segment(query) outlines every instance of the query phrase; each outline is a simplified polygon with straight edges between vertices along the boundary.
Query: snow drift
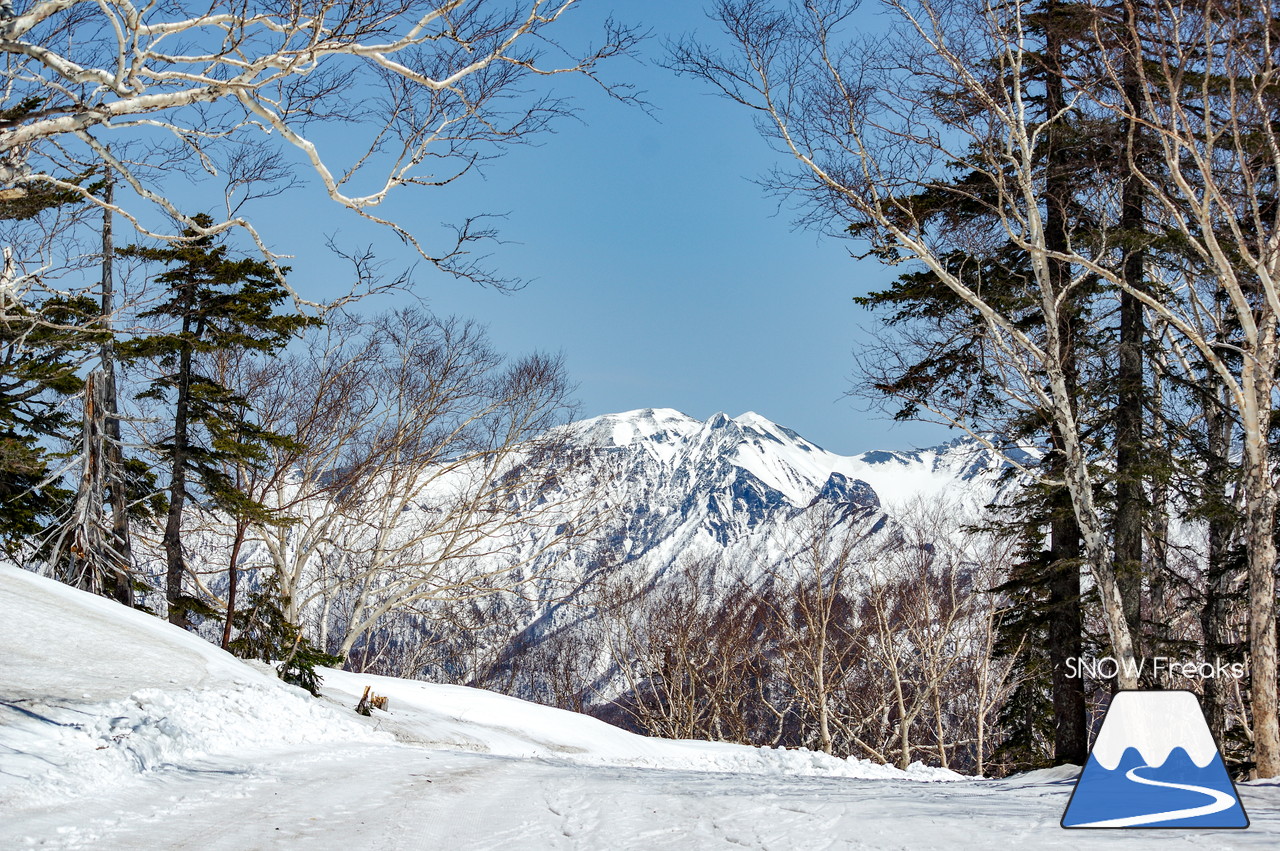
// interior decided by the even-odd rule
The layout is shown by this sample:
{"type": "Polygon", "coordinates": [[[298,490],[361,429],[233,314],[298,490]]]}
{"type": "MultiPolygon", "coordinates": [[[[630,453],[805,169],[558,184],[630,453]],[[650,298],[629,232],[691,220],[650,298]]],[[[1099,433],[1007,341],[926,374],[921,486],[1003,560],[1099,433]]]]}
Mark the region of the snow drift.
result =
{"type": "Polygon", "coordinates": [[[0,568],[0,740],[0,799],[16,801],[94,793],[139,773],[197,767],[209,758],[255,755],[308,744],[387,740],[387,736],[279,681],[269,670],[240,661],[197,637],[152,616],[5,565],[0,568]]]}
{"type": "Polygon", "coordinates": [[[0,729],[0,799],[11,805],[94,793],[146,773],[207,769],[213,763],[236,770],[297,748],[341,748],[357,743],[399,743],[521,757],[555,758],[581,764],[798,775],[923,780],[957,779],[955,773],[916,765],[906,772],[860,760],[845,760],[805,751],[779,751],[726,744],[656,740],[634,735],[592,718],[479,690],[326,670],[325,697],[317,699],[276,679],[267,666],[242,661],[155,617],[8,566],[0,569],[0,729]],[[364,719],[351,711],[365,685],[390,698],[388,710],[364,719]]]}

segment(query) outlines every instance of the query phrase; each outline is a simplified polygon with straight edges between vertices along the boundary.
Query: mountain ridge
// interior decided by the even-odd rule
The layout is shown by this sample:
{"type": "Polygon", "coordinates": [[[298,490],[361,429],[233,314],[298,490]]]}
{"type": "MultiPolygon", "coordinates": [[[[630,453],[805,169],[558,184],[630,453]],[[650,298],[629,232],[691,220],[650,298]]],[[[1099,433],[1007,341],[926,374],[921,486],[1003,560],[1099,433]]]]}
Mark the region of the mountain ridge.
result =
{"type": "Polygon", "coordinates": [[[587,476],[604,482],[592,498],[611,518],[597,548],[552,547],[529,563],[537,590],[523,618],[528,635],[546,634],[572,618],[578,596],[603,577],[618,576],[641,588],[656,589],[677,566],[708,556],[735,567],[739,579],[758,585],[798,553],[804,516],[818,508],[833,540],[846,533],[865,539],[912,510],[914,501],[946,501],[949,517],[973,517],[1003,493],[1005,461],[978,442],[966,439],[908,452],[875,451],[848,457],[829,452],[788,428],[750,411],[733,418],[720,411],[703,421],[669,408],[643,408],[584,419],[562,427],[573,450],[586,456],[587,476]]]}
{"type": "MultiPolygon", "coordinates": [[[[721,411],[702,421],[671,408],[643,408],[586,418],[566,426],[584,445],[600,449],[622,449],[639,446],[653,458],[668,462],[679,452],[678,441],[692,441],[695,448],[705,447],[726,430],[739,436],[730,460],[799,504],[818,496],[834,472],[851,481],[862,481],[871,487],[880,503],[901,506],[915,497],[936,497],[962,482],[991,478],[980,496],[993,498],[997,489],[994,478],[1008,463],[976,439],[962,436],[935,446],[903,450],[872,450],[854,455],[843,455],[828,451],[789,428],[751,410],[733,418],[721,411]]],[[[1031,452],[1017,448],[1011,453],[1020,464],[1033,457],[1031,452]]]]}

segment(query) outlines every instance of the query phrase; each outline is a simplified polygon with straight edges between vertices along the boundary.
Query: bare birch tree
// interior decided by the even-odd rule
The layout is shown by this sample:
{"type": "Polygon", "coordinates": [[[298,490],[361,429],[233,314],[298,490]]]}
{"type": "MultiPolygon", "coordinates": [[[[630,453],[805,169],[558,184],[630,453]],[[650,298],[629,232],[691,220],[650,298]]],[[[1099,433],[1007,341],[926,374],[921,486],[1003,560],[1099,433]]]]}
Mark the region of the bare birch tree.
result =
{"type": "Polygon", "coordinates": [[[851,690],[855,703],[844,711],[844,725],[866,729],[878,716],[893,723],[880,725],[878,742],[858,742],[884,756],[896,752],[899,767],[906,769],[916,753],[932,751],[939,764],[947,768],[962,762],[980,765],[991,733],[984,729],[985,719],[1004,694],[1004,669],[992,661],[995,613],[999,602],[977,579],[994,577],[1003,569],[1000,548],[986,536],[962,532],[955,507],[942,500],[927,502],[920,500],[906,506],[892,524],[892,532],[859,549],[857,564],[862,583],[849,629],[860,664],[861,687],[851,690]],[[963,707],[973,710],[974,718],[965,717],[963,707]]]}
{"type": "Polygon", "coordinates": [[[796,519],[791,549],[778,565],[764,568],[773,581],[771,592],[762,595],[774,622],[779,670],[796,699],[795,712],[805,714],[816,729],[818,749],[833,754],[834,728],[839,710],[832,705],[853,665],[866,662],[854,653],[857,639],[854,610],[858,593],[854,580],[862,565],[858,562],[857,540],[840,508],[813,507],[796,519]]]}
{"type": "MultiPolygon", "coordinates": [[[[223,184],[224,212],[199,228],[201,236],[241,228],[272,264],[277,258],[244,205],[295,181],[295,167],[307,171],[327,198],[372,222],[389,227],[426,259],[453,273],[500,285],[469,253],[468,246],[489,233],[473,219],[460,225],[453,246],[436,251],[377,210],[399,187],[449,184],[504,146],[524,141],[571,108],[545,84],[545,78],[575,74],[599,82],[598,65],[636,45],[635,31],[606,23],[599,45],[572,52],[554,40],[579,0],[288,0],[282,3],[244,0],[214,5],[38,0],[0,23],[0,51],[8,57],[1,75],[5,102],[29,102],[36,106],[0,125],[0,179],[11,193],[49,186],[80,194],[93,205],[109,203],[61,175],[81,173],[84,164],[107,163],[123,183],[113,208],[144,236],[172,239],[196,223],[164,192],[164,179],[218,178],[223,184]]],[[[611,95],[629,100],[628,90],[601,84],[611,95]]]]}
{"type": "Polygon", "coordinates": [[[1133,296],[1183,340],[1221,386],[1242,433],[1242,484],[1248,565],[1250,682],[1257,774],[1263,777],[1280,776],[1280,716],[1277,709],[1276,566],[1277,464],[1271,444],[1280,362],[1280,207],[1275,203],[1280,162],[1280,129],[1275,121],[1280,104],[1280,50],[1275,42],[1276,10],[1272,4],[1167,0],[1150,4],[1145,14],[1127,15],[1128,37],[1120,47],[1102,41],[1096,54],[1106,86],[1089,92],[1099,107],[1121,116],[1145,133],[1159,169],[1130,168],[1142,184],[1158,224],[1183,244],[1194,268],[1157,270],[1164,288],[1157,292],[1128,287],[1133,296]],[[1117,85],[1128,71],[1138,84],[1129,88],[1117,85]]]}
{"type": "MultiPolygon", "coordinates": [[[[768,184],[800,202],[807,222],[868,240],[872,254],[891,262],[912,262],[927,270],[981,319],[989,347],[999,354],[1009,401],[1044,411],[1054,429],[1061,486],[1067,487],[1083,545],[1083,558],[1098,587],[1112,648],[1122,662],[1119,683],[1128,689],[1137,686],[1134,646],[1113,564],[1106,524],[1095,500],[1096,482],[1075,406],[1070,341],[1065,336],[1073,295],[1097,273],[1081,265],[1078,247],[1049,228],[1055,200],[1047,197],[1042,161],[1045,138],[1066,111],[1040,118],[1034,106],[1043,96],[1038,48],[1027,20],[1032,3],[988,3],[983,0],[883,0],[879,5],[895,23],[890,34],[858,38],[851,17],[858,4],[839,0],[775,3],[752,0],[719,0],[714,12],[733,45],[725,52],[689,40],[673,48],[674,68],[710,82],[724,95],[756,111],[759,129],[796,167],[775,171],[768,184]],[[1041,320],[1033,330],[985,294],[981,283],[948,261],[958,248],[978,257],[1005,245],[1024,252],[1031,262],[1021,297],[1034,306],[1041,320]],[[985,211],[984,223],[932,220],[934,204],[972,205],[985,211]],[[933,204],[919,202],[922,193],[933,193],[933,204]],[[970,175],[968,181],[954,182],[955,173],[970,175]]],[[[1079,96],[1068,92],[1065,109],[1079,96]]]]}
{"type": "Polygon", "coordinates": [[[577,463],[567,446],[568,385],[558,360],[541,355],[509,360],[494,352],[479,325],[410,308],[371,319],[339,318],[312,337],[307,350],[243,371],[241,378],[263,423],[290,436],[295,444],[277,449],[275,457],[244,481],[248,496],[269,512],[233,529],[232,554],[252,550],[255,555],[244,567],[274,570],[289,604],[286,618],[309,626],[320,641],[347,656],[368,633],[405,613],[430,617],[436,604],[514,591],[535,578],[530,564],[550,550],[589,537],[596,523],[590,488],[560,487],[574,477],[577,463]]]}

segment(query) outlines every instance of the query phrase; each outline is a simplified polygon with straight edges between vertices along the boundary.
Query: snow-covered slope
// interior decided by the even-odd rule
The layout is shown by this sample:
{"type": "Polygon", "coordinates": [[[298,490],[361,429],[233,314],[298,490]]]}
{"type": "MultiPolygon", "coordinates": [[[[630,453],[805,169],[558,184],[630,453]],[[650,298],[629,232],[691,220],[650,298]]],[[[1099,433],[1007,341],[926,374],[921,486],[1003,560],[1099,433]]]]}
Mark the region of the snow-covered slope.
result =
{"type": "Polygon", "coordinates": [[[326,671],[324,693],[342,704],[353,706],[366,685],[390,699],[387,713],[377,713],[376,723],[402,742],[523,758],[552,758],[589,766],[618,766],[702,772],[742,772],[767,775],[816,776],[895,780],[956,781],[961,776],[951,771],[915,763],[906,771],[856,758],[841,759],[818,752],[749,747],[726,743],[642,737],[590,717],[479,689],[337,671],[326,671]]]}
{"type": "MultiPolygon", "coordinates": [[[[1008,463],[994,452],[972,438],[958,438],[940,446],[908,451],[872,451],[840,460],[834,468],[847,476],[867,482],[876,493],[882,506],[891,514],[907,509],[914,500],[932,501],[945,500],[973,515],[999,497],[1003,488],[1000,477],[1008,463]]],[[[1026,451],[1010,451],[1019,464],[1030,459],[1026,451]]]]}
{"type": "Polygon", "coordinates": [[[907,773],[857,760],[841,760],[823,755],[708,743],[675,742],[641,737],[588,717],[476,689],[327,671],[326,698],[319,700],[275,678],[267,666],[243,662],[198,638],[154,617],[15,568],[0,565],[0,755],[0,800],[19,804],[99,792],[148,772],[201,770],[219,759],[267,758],[291,748],[403,742],[522,757],[558,757],[588,764],[909,779],[953,779],[957,775],[920,766],[907,773]],[[390,711],[367,720],[351,711],[366,685],[391,698],[390,711]]]}
{"type": "Polygon", "coordinates": [[[387,739],[359,722],[343,716],[258,667],[244,663],[199,638],[150,615],[9,566],[0,566],[0,760],[0,801],[38,801],[98,793],[140,773],[166,769],[196,770],[209,759],[316,744],[387,739]]]}
{"type": "MultiPolygon", "coordinates": [[[[955,776],[919,768],[909,772],[803,752],[639,738],[592,719],[477,690],[328,671],[325,699],[315,699],[155,618],[8,567],[0,569],[0,848],[88,849],[199,848],[204,850],[401,848],[496,849],[671,849],[990,848],[1016,840],[1027,848],[1081,848],[1104,839],[1070,834],[1056,824],[1072,788],[1073,774],[1063,768],[1004,781],[902,782],[955,776]],[[387,710],[362,719],[350,709],[365,685],[391,698],[387,710]]],[[[1217,848],[1270,848],[1280,836],[1280,787],[1243,787],[1253,821],[1249,830],[1195,836],[1217,848]]],[[[1134,849],[1162,848],[1169,836],[1136,832],[1123,838],[1134,849]]]]}

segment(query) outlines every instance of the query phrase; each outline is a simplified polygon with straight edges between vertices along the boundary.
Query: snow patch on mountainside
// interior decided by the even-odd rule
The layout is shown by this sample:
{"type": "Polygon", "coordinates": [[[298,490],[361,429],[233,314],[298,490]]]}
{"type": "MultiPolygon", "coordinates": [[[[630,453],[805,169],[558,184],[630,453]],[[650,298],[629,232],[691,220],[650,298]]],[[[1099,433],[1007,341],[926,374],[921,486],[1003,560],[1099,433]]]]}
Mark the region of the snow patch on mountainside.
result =
{"type": "Polygon", "coordinates": [[[945,500],[954,503],[975,517],[988,504],[998,497],[1000,486],[998,479],[1005,466],[1004,460],[981,444],[971,439],[959,439],[943,445],[915,451],[873,451],[837,461],[836,469],[851,477],[867,482],[877,494],[881,504],[890,514],[906,509],[915,499],[927,502],[945,500]]]}
{"type": "Polygon", "coordinates": [[[568,427],[578,434],[582,444],[600,447],[625,447],[644,440],[652,440],[657,443],[670,442],[671,438],[694,434],[701,425],[699,421],[671,408],[649,408],[614,414],[608,414],[579,421],[568,427]]]}

